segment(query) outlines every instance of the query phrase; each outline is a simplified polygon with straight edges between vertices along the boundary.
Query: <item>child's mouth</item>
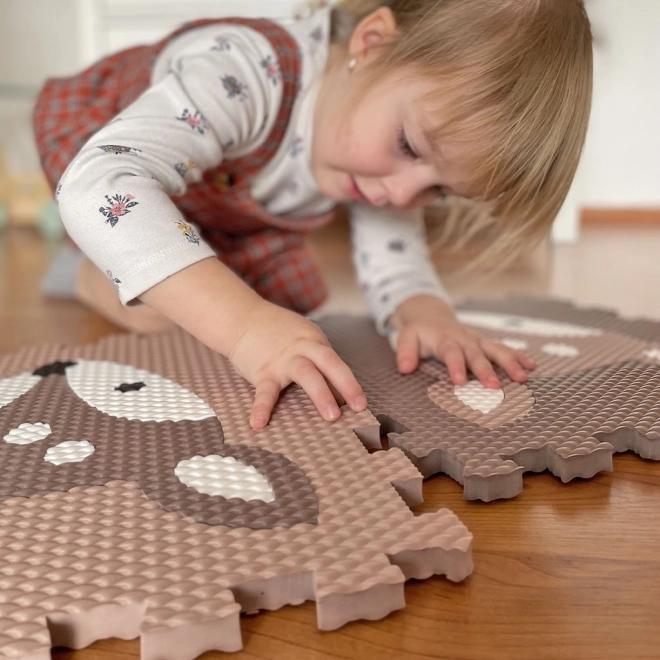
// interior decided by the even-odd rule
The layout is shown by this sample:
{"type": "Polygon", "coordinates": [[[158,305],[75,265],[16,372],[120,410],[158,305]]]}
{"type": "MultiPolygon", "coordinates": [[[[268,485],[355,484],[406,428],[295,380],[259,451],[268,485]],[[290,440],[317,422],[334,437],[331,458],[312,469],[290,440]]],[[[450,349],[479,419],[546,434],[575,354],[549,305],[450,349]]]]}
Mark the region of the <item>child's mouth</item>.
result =
{"type": "Polygon", "coordinates": [[[359,188],[353,176],[349,174],[348,179],[348,193],[350,198],[355,201],[364,201],[368,202],[367,198],[364,195],[359,188]]]}

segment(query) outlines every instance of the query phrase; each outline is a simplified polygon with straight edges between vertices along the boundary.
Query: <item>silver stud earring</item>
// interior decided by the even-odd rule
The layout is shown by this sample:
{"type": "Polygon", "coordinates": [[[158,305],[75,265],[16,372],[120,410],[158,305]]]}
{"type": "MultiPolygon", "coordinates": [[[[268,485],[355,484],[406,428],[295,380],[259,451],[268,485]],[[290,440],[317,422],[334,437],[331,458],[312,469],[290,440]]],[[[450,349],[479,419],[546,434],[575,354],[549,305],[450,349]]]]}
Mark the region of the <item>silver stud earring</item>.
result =
{"type": "Polygon", "coordinates": [[[348,64],[348,68],[349,72],[353,72],[354,69],[357,63],[357,59],[356,58],[352,58],[349,62],[348,64]]]}

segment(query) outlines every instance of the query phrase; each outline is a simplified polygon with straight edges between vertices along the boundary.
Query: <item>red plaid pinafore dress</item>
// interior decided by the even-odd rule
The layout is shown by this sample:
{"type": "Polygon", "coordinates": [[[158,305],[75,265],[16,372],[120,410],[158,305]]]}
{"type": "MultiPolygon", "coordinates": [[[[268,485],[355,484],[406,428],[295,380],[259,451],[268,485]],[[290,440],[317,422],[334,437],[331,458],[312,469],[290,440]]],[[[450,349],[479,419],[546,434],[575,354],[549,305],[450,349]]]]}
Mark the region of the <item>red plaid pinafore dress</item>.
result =
{"type": "Polygon", "coordinates": [[[210,19],[188,23],[154,45],[132,48],[108,57],[76,76],[48,80],[35,105],[33,117],[36,139],[43,168],[53,190],[66,168],[86,141],[149,88],[153,65],[158,55],[171,40],[187,30],[216,23],[244,25],[257,30],[269,40],[278,55],[283,85],[283,98],[275,124],[268,138],[260,148],[242,158],[222,163],[218,168],[205,172],[202,182],[189,185],[186,194],[172,199],[188,221],[199,227],[205,240],[213,247],[220,259],[263,297],[277,304],[302,313],[312,310],[323,302],[327,294],[317,263],[305,240],[306,233],[331,221],[332,213],[306,218],[275,216],[268,213],[250,194],[250,181],[275,155],[284,137],[299,88],[301,61],[298,45],[287,31],[268,20],[232,19],[210,19]]]}

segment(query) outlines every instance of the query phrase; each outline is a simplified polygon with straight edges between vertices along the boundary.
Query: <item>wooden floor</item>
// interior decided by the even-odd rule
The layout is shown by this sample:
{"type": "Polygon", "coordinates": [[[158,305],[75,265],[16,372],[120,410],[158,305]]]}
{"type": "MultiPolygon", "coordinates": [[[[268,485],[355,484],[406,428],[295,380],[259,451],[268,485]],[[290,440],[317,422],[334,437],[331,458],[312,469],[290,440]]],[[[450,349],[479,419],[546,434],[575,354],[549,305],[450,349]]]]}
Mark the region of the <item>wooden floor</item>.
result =
{"type": "MultiPolygon", "coordinates": [[[[331,634],[316,631],[314,603],[243,618],[244,650],[230,657],[240,660],[359,660],[444,658],[450,660],[631,660],[660,658],[660,465],[629,455],[615,457],[614,472],[564,485],[548,474],[526,476],[524,492],[513,500],[488,504],[464,502],[461,488],[448,477],[436,477],[425,482],[425,503],[417,508],[419,513],[449,506],[474,533],[475,573],[465,582],[456,586],[439,577],[406,585],[407,608],[379,622],[353,623],[331,634]]],[[[493,295],[517,291],[571,297],[581,302],[619,308],[627,314],[660,317],[660,230],[645,229],[589,228],[579,246],[541,249],[514,272],[486,280],[446,278],[451,290],[458,295],[493,295]]],[[[33,233],[11,231],[0,236],[0,353],[34,342],[87,343],[116,330],[112,326],[72,303],[42,300],[36,286],[52,250],[33,233]]],[[[364,307],[353,284],[345,234],[337,230],[320,235],[317,245],[332,281],[333,297],[326,309],[361,311],[364,307]]],[[[138,642],[109,640],[75,652],[57,650],[52,656],[58,660],[117,660],[139,657],[138,642]]],[[[224,658],[221,653],[204,654],[204,660],[224,658]]]]}

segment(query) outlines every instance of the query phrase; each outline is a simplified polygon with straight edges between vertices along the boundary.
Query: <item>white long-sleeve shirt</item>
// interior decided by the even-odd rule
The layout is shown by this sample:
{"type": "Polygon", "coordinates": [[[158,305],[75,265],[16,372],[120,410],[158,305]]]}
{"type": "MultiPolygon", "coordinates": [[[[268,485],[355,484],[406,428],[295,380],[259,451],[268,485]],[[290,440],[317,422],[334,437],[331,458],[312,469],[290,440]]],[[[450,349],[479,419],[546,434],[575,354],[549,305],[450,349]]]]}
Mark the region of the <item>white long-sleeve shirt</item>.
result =
{"type": "MultiPolygon", "coordinates": [[[[88,141],[64,173],[57,194],[61,216],[69,234],[90,259],[116,283],[121,302],[129,303],[150,288],[191,264],[214,255],[213,249],[188,224],[169,196],[183,195],[189,184],[199,181],[205,171],[254,151],[268,138],[283,97],[277,55],[266,37],[243,25],[217,24],[189,30],[170,42],[156,60],[149,89],[88,141]]],[[[274,158],[251,182],[252,195],[270,214],[305,217],[329,211],[335,203],[322,195],[310,169],[314,108],[327,62],[329,47],[330,15],[326,9],[305,20],[283,24],[297,42],[302,58],[301,85],[287,132],[274,158]]],[[[448,299],[429,258],[425,237],[422,211],[397,213],[355,204],[351,216],[354,260],[362,289],[379,330],[384,331],[387,319],[405,299],[420,292],[448,299]]]]}

